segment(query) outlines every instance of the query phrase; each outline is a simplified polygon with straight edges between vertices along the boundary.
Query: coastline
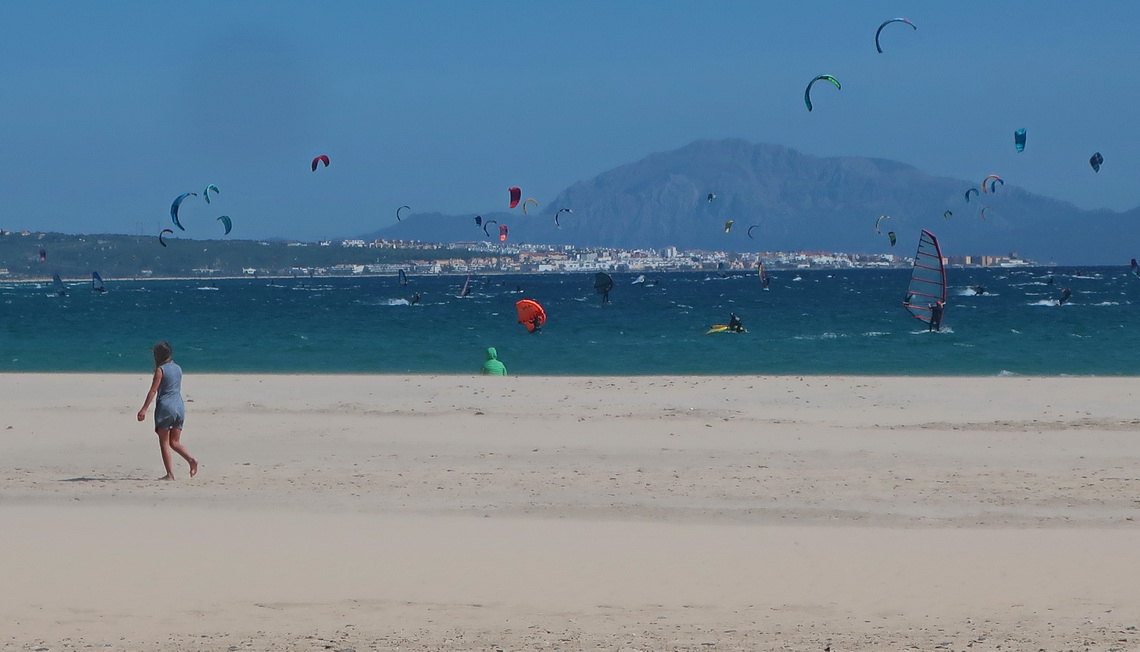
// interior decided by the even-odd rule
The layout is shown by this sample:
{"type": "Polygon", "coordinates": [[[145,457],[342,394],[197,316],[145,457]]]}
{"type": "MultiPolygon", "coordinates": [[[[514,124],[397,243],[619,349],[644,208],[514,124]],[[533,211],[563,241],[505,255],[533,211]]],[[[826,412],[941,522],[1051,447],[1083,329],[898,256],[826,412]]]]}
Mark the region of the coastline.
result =
{"type": "Polygon", "coordinates": [[[668,649],[862,649],[981,645],[1023,649],[1140,645],[1135,591],[1139,444],[1135,408],[1140,378],[764,376],[521,377],[360,375],[191,374],[183,384],[189,412],[183,442],[203,462],[199,477],[163,484],[153,431],[133,418],[147,387],[147,374],[0,374],[5,409],[0,418],[0,578],[0,610],[12,616],[0,628],[5,647],[112,644],[114,649],[335,646],[329,649],[517,649],[523,647],[668,649]]]}
{"type": "MultiPolygon", "coordinates": [[[[552,276],[570,274],[592,275],[599,271],[621,274],[654,274],[707,275],[721,271],[737,276],[754,274],[755,267],[734,267],[723,271],[711,266],[706,269],[639,269],[615,270],[611,269],[555,270],[544,271],[481,269],[472,271],[414,272],[416,277],[441,278],[474,276],[487,277],[518,276],[552,276]]],[[[103,279],[110,282],[259,280],[375,279],[392,278],[396,272],[373,273],[368,272],[357,274],[323,273],[311,275],[274,274],[242,275],[229,274],[182,276],[108,276],[103,279]]],[[[819,265],[802,266],[773,263],[765,263],[765,268],[772,272],[842,272],[862,270],[879,271],[886,269],[898,270],[909,269],[909,265],[902,263],[884,267],[876,265],[833,266],[819,265]]],[[[1052,270],[1059,266],[1043,263],[1012,266],[990,265],[947,265],[947,269],[962,270],[1052,270]]],[[[1,276],[0,282],[14,285],[51,284],[53,278],[49,275],[42,277],[25,277],[1,276]]],[[[61,276],[61,280],[68,284],[90,283],[89,275],[75,277],[61,276]]],[[[1118,269],[1113,265],[1085,265],[1082,269],[1118,269]]]]}

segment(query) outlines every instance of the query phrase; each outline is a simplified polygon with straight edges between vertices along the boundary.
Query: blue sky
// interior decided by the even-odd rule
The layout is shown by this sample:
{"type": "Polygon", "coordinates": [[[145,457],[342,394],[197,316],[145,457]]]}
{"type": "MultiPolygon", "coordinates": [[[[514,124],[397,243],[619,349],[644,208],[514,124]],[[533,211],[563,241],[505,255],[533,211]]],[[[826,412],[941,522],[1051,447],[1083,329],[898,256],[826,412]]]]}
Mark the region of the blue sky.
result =
{"type": "Polygon", "coordinates": [[[0,4],[0,148],[0,228],[42,231],[146,233],[170,226],[169,205],[176,195],[215,184],[223,191],[212,204],[187,200],[180,215],[190,237],[216,237],[218,214],[233,217],[234,237],[315,239],[365,233],[393,223],[396,206],[465,215],[505,208],[507,186],[517,185],[544,204],[570,184],[626,163],[703,138],[736,137],[785,145],[813,155],[873,156],[904,161],[932,174],[972,180],[997,172],[1010,184],[1088,207],[1126,210],[1140,205],[1136,64],[1140,59],[1140,2],[880,2],[599,0],[587,2],[122,2],[45,2],[0,4]],[[811,114],[803,107],[803,87],[820,72],[840,78],[843,90],[817,85],[811,114]],[[891,25],[883,33],[884,54],[875,53],[873,34],[882,20],[903,15],[919,26],[891,25]],[[1029,129],[1026,152],[1014,152],[1013,130],[1029,129]],[[311,173],[308,162],[319,153],[331,157],[332,166],[311,173]],[[1086,161],[1098,149],[1106,159],[1101,173],[1093,174],[1086,161]]]}

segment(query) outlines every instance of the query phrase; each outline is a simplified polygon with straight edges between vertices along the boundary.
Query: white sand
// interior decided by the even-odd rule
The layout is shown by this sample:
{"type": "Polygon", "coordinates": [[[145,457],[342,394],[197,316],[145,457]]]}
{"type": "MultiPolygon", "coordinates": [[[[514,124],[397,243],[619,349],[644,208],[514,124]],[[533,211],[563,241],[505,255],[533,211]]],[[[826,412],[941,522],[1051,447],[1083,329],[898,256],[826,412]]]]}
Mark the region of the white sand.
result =
{"type": "Polygon", "coordinates": [[[1140,649],[1140,529],[1134,519],[1140,511],[1140,379],[756,377],[530,378],[351,376],[206,376],[188,372],[184,385],[189,411],[184,443],[203,463],[199,477],[165,483],[151,424],[133,420],[150,380],[142,375],[0,375],[0,648],[196,650],[679,649],[806,650],[961,649],[983,650],[1140,649]]]}

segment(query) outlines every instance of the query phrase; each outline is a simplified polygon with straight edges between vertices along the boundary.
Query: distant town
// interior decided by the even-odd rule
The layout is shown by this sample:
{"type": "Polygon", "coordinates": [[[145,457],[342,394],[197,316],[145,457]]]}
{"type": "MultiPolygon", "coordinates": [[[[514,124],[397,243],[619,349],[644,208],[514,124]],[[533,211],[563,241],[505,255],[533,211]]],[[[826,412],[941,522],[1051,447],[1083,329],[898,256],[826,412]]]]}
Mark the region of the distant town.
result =
{"type": "MultiPolygon", "coordinates": [[[[316,241],[194,240],[168,238],[161,244],[155,237],[119,235],[82,235],[5,232],[0,238],[0,279],[36,279],[58,274],[66,278],[83,277],[99,270],[104,277],[134,278],[278,276],[342,276],[396,274],[399,270],[419,274],[561,273],[604,271],[650,273],[697,271],[754,271],[759,263],[772,270],[804,269],[905,268],[913,264],[910,257],[888,253],[865,254],[821,251],[769,252],[685,251],[675,247],[631,249],[475,241],[444,243],[380,239],[352,239],[316,241]]],[[[983,255],[945,257],[945,265],[964,267],[1028,267],[1037,264],[1014,253],[1005,256],[983,255]]]]}
{"type": "MultiPolygon", "coordinates": [[[[364,264],[347,263],[320,270],[292,269],[293,274],[378,274],[395,273],[400,269],[421,274],[477,273],[552,273],[609,271],[646,273],[713,270],[736,271],[753,270],[761,262],[769,269],[821,269],[910,267],[912,258],[890,254],[860,254],[837,252],[771,252],[683,251],[673,247],[654,249],[618,249],[556,245],[462,242],[443,244],[386,240],[320,241],[312,246],[354,248],[381,248],[430,251],[439,249],[466,250],[473,255],[468,259],[409,259],[404,263],[364,264]]],[[[945,265],[965,267],[1029,267],[1037,265],[1012,253],[1007,256],[954,256],[943,259],[945,265]]],[[[311,246],[303,243],[290,243],[290,246],[311,246]]],[[[244,269],[244,273],[253,274],[255,270],[244,269]]]]}

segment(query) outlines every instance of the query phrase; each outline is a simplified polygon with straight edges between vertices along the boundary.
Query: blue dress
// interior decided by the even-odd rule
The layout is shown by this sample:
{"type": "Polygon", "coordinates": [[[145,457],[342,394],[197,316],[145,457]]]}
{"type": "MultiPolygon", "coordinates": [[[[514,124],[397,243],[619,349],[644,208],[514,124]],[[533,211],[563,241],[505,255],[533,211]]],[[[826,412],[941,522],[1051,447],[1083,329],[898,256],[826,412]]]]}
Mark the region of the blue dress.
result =
{"type": "Polygon", "coordinates": [[[156,431],[183,427],[185,416],[185,408],[181,393],[182,369],[175,363],[171,361],[159,366],[163,373],[156,397],[156,402],[154,415],[156,431]]]}

